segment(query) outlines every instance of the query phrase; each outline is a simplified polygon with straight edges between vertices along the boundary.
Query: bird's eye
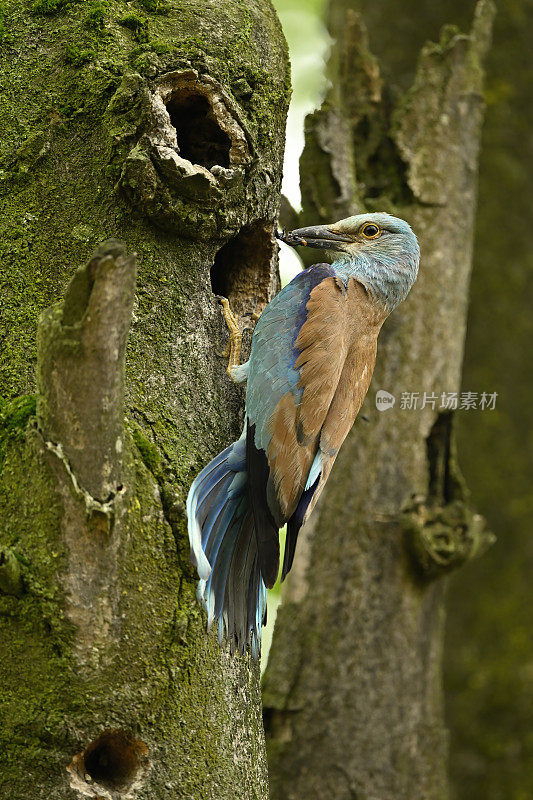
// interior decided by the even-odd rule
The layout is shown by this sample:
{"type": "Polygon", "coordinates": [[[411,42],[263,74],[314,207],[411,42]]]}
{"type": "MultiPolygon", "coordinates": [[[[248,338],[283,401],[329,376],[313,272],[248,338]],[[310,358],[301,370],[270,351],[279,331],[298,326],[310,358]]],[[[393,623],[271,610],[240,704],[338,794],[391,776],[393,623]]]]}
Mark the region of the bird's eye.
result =
{"type": "Polygon", "coordinates": [[[367,223],[361,228],[360,232],[362,236],[368,239],[374,239],[380,236],[381,232],[382,232],[379,226],[373,223],[367,223]]]}

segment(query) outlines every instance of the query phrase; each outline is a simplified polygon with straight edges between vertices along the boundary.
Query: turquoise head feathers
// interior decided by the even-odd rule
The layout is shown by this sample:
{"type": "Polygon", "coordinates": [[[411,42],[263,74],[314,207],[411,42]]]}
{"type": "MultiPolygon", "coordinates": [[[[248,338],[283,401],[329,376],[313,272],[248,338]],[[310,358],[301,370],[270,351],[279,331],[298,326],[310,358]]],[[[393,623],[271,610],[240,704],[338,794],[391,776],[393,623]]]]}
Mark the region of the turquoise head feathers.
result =
{"type": "Polygon", "coordinates": [[[407,222],[386,213],[367,213],[349,217],[330,225],[321,225],[293,230],[282,238],[292,246],[300,245],[328,250],[337,276],[344,280],[352,276],[361,283],[375,300],[385,306],[389,312],[405,299],[417,277],[420,257],[420,250],[416,236],[407,222]]]}

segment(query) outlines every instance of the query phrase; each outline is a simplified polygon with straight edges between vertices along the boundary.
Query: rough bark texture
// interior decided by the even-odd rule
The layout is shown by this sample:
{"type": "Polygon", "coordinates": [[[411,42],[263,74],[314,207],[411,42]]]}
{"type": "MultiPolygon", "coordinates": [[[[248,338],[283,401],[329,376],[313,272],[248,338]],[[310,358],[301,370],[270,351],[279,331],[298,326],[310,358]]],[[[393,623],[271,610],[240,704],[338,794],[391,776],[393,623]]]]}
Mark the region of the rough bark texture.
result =
{"type": "Polygon", "coordinates": [[[271,234],[278,203],[289,76],[285,41],[269,0],[218,2],[139,0],[138,4],[37,0],[31,7],[9,0],[2,4],[0,79],[1,245],[0,478],[0,797],[21,800],[31,798],[264,798],[267,794],[257,666],[248,657],[231,659],[205,631],[205,618],[195,599],[196,576],[189,564],[183,500],[193,475],[239,432],[241,393],[227,382],[222,355],[226,335],[212,291],[228,296],[243,317],[268,300],[276,286],[276,248],[271,234]],[[37,399],[35,393],[38,314],[64,295],[67,282],[100,242],[111,236],[126,243],[126,254],[137,253],[138,279],[133,297],[134,265],[114,243],[75,274],[62,303],[45,312],[40,323],[37,399]],[[133,304],[124,375],[124,348],[133,304]]]}
{"type": "Polygon", "coordinates": [[[425,392],[440,404],[441,393],[459,390],[472,248],[478,148],[482,116],[482,64],[490,39],[492,6],[483,0],[479,4],[470,36],[447,26],[438,43],[423,47],[412,88],[396,98],[384,84],[377,61],[369,52],[364,27],[351,2],[333,0],[330,11],[330,28],[336,40],[331,65],[333,87],[322,109],[308,119],[306,147],[301,161],[304,202],[303,223],[330,221],[365,208],[391,211],[409,220],[419,236],[423,255],[419,279],[407,302],[393,314],[382,333],[373,386],[363,410],[371,422],[359,421],[341,450],[322,502],[299,544],[294,574],[289,578],[276,626],[264,687],[265,717],[273,798],[364,798],[368,800],[440,800],[448,795],[445,768],[447,738],[443,720],[441,680],[444,574],[485,547],[490,539],[480,519],[467,508],[465,490],[455,464],[451,414],[420,403],[425,392]],[[396,395],[396,406],[380,414],[374,403],[377,388],[396,395]],[[401,392],[420,392],[419,410],[400,409],[401,392]]]}

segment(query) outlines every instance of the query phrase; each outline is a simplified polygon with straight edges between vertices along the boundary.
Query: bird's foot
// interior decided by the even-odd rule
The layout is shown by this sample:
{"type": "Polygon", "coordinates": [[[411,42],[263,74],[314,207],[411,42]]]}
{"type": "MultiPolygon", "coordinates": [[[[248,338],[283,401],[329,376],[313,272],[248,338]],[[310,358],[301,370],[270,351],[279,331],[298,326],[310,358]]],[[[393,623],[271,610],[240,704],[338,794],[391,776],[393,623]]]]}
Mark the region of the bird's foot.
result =
{"type": "Polygon", "coordinates": [[[234,380],[232,373],[233,368],[240,365],[240,358],[242,342],[242,332],[239,325],[238,316],[232,312],[228,299],[220,296],[218,298],[221,304],[223,317],[230,334],[230,338],[223,354],[228,360],[227,372],[231,379],[234,380]]]}

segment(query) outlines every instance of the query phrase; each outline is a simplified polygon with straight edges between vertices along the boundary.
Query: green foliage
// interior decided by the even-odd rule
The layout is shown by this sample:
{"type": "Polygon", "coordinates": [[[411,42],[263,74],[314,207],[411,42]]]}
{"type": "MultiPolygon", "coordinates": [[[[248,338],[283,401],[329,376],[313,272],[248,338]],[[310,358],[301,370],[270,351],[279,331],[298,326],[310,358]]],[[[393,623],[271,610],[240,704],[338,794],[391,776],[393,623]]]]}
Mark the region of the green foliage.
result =
{"type": "Polygon", "coordinates": [[[130,52],[128,60],[135,70],[142,75],[153,68],[153,58],[149,54],[164,55],[174,51],[166,42],[160,41],[152,41],[138,45],[130,52]]]}
{"type": "Polygon", "coordinates": [[[126,28],[132,31],[134,36],[135,40],[141,43],[144,42],[148,42],[149,38],[149,24],[147,19],[138,16],[134,14],[129,14],[119,19],[118,22],[121,26],[126,28]]]}

